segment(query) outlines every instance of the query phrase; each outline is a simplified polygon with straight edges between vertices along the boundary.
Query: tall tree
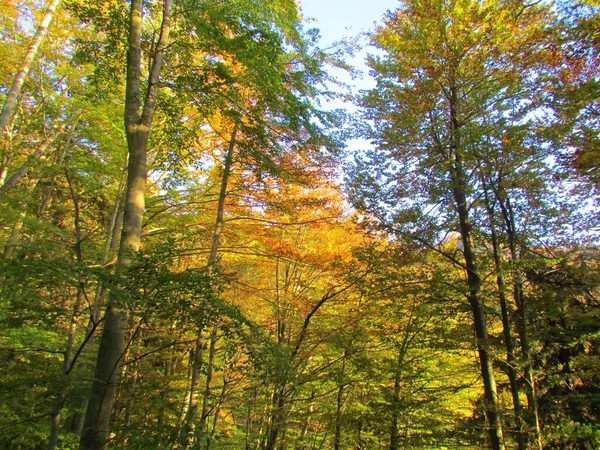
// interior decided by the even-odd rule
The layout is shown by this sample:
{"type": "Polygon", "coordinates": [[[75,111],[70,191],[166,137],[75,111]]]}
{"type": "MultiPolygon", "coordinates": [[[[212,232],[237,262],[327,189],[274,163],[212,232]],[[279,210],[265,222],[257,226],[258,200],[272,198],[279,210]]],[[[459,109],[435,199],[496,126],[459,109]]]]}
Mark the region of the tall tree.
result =
{"type": "MultiPolygon", "coordinates": [[[[130,14],[127,61],[127,80],[125,106],[125,128],[129,153],[129,157],[122,232],[116,268],[117,274],[130,265],[135,254],[140,246],[146,184],[147,160],[147,147],[158,94],[158,85],[165,52],[169,41],[172,5],[171,0],[164,0],[163,5],[162,22],[158,41],[153,55],[144,98],[141,90],[142,76],[142,50],[141,45],[143,0],[132,0],[130,14]]],[[[91,396],[88,405],[80,445],[81,449],[100,449],[105,447],[107,441],[111,414],[114,401],[127,321],[128,310],[118,303],[116,294],[111,292],[107,304],[91,396]]]]}
{"type": "Polygon", "coordinates": [[[511,2],[492,1],[484,2],[435,0],[431,1],[410,1],[386,17],[385,22],[373,35],[374,44],[385,52],[383,56],[370,59],[379,86],[362,99],[367,119],[374,120],[374,131],[371,135],[378,148],[357,159],[356,185],[361,187],[354,196],[358,206],[373,214],[385,229],[435,250],[448,232],[458,232],[461,242],[460,251],[453,254],[442,252],[464,272],[464,294],[471,308],[484,390],[484,404],[491,448],[505,448],[483,296],[479,256],[476,250],[475,233],[476,201],[481,191],[474,173],[478,159],[478,148],[485,142],[477,127],[486,119],[486,111],[507,98],[526,100],[524,86],[535,63],[530,52],[522,52],[525,45],[535,45],[535,39],[546,22],[544,7],[527,7],[511,2]],[[376,171],[375,177],[366,173],[367,167],[376,171]]]}

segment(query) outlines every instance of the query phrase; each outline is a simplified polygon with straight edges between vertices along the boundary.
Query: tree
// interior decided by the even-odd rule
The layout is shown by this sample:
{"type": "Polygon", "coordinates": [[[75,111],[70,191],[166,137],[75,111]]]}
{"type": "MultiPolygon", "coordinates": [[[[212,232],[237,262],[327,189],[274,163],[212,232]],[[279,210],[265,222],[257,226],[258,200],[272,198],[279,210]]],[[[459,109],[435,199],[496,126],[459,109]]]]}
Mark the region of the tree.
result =
{"type": "MultiPolygon", "coordinates": [[[[147,157],[147,145],[156,104],[158,86],[164,55],[169,39],[172,6],[170,0],[164,0],[160,34],[153,57],[144,98],[141,98],[142,56],[141,52],[142,18],[143,0],[132,0],[131,5],[128,42],[127,77],[125,108],[125,129],[127,138],[129,157],[122,231],[116,268],[117,274],[130,265],[133,257],[140,247],[146,185],[147,157]]],[[[127,309],[116,304],[116,296],[111,292],[107,304],[91,396],[88,404],[80,448],[86,449],[105,448],[116,389],[118,370],[121,359],[127,320],[127,309]]]]}
{"type": "Polygon", "coordinates": [[[387,16],[384,24],[373,35],[374,44],[385,52],[383,56],[370,58],[379,87],[362,98],[367,118],[374,121],[373,139],[378,148],[361,159],[357,157],[354,198],[357,205],[374,216],[380,225],[400,238],[412,240],[434,250],[448,232],[459,232],[462,245],[458,253],[441,252],[465,272],[465,294],[472,311],[484,390],[484,402],[491,446],[496,449],[505,448],[482,290],[482,276],[475,238],[477,200],[482,189],[474,175],[485,140],[478,129],[498,103],[510,98],[514,105],[527,100],[526,82],[535,64],[534,55],[520,51],[527,45],[535,45],[537,36],[546,22],[545,6],[527,7],[508,2],[433,1],[429,2],[406,2],[403,7],[387,16]],[[377,175],[366,175],[373,167],[377,175]]]}
{"type": "Polygon", "coordinates": [[[3,184],[5,179],[8,156],[6,152],[10,140],[7,135],[9,122],[15,111],[18,97],[39,48],[46,34],[55,12],[61,0],[51,0],[48,4],[46,11],[31,41],[18,72],[15,76],[2,107],[0,115],[0,132],[2,136],[2,142],[3,152],[0,163],[0,184],[3,184]]]}

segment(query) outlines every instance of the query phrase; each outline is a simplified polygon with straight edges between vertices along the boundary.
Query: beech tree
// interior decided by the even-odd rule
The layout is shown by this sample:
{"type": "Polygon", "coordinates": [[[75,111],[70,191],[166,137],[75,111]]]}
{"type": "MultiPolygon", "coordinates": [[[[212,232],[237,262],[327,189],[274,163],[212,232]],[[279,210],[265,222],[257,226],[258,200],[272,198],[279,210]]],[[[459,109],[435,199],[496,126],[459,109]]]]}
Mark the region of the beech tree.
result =
{"type": "Polygon", "coordinates": [[[370,62],[378,83],[378,88],[366,94],[362,100],[366,118],[375,122],[372,137],[377,149],[357,158],[353,196],[357,205],[374,216],[381,226],[400,238],[413,240],[434,250],[449,232],[459,232],[462,248],[455,254],[443,253],[465,272],[464,294],[471,307],[484,389],[484,403],[491,447],[497,449],[505,447],[483,295],[481,291],[482,275],[475,237],[475,208],[481,191],[475,174],[485,136],[479,133],[479,126],[487,119],[486,112],[509,97],[514,103],[531,101],[526,88],[528,75],[535,65],[535,58],[521,50],[528,46],[535,46],[537,37],[545,23],[545,6],[525,7],[508,2],[410,2],[387,16],[384,25],[373,34],[374,44],[385,52],[382,57],[372,57],[370,62]],[[367,174],[373,169],[377,176],[367,174]]]}
{"type": "Polygon", "coordinates": [[[346,194],[339,184],[343,139],[356,131],[341,129],[345,113],[319,109],[331,96],[329,67],[345,68],[338,48],[320,50],[317,30],[306,29],[297,2],[290,0],[172,1],[68,1],[57,10],[25,78],[21,70],[23,57],[51,1],[1,1],[0,90],[7,98],[16,75],[24,81],[2,142],[5,183],[0,188],[0,237],[4,249],[0,273],[0,448],[200,448],[207,450],[434,448],[598,448],[598,254],[593,193],[586,182],[594,179],[596,42],[597,12],[592,3],[526,4],[511,1],[407,0],[371,34],[380,56],[368,59],[379,86],[360,97],[362,113],[352,118],[374,145],[348,164],[346,194]],[[576,160],[580,174],[562,162],[576,160]]]}

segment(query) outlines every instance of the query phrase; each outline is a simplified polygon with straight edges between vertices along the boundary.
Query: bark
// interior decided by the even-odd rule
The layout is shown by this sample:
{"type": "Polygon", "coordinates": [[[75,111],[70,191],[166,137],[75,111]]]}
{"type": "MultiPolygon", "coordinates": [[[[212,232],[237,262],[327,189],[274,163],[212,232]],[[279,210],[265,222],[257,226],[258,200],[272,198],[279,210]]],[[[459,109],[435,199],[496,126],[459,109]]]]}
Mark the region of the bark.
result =
{"type": "MultiPolygon", "coordinates": [[[[23,224],[28,210],[27,206],[24,203],[20,212],[5,246],[3,256],[4,259],[10,259],[14,253],[18,245],[23,224]]],[[[37,214],[38,220],[43,215],[50,201],[51,196],[54,189],[56,175],[53,174],[50,181],[50,185],[44,194],[39,208],[37,214]]],[[[69,137],[61,153],[55,162],[55,166],[60,166],[63,164],[72,136],[69,137]]],[[[38,176],[29,179],[27,187],[27,192],[29,193],[34,191],[39,180],[38,176]]],[[[4,187],[3,185],[0,190],[4,187]]]]}
{"type": "MultiPolygon", "coordinates": [[[[54,450],[58,442],[58,438],[62,407],[66,398],[66,387],[68,375],[72,369],[72,363],[71,361],[74,347],[75,335],[84,299],[85,280],[80,278],[78,282],[76,300],[72,310],[65,349],[61,376],[61,380],[59,384],[59,391],[56,397],[52,413],[51,427],[48,448],[50,450],[54,450]]],[[[75,192],[71,178],[67,168],[65,168],[65,173],[69,188],[70,195],[74,206],[74,218],[75,240],[74,247],[76,260],[79,265],[83,265],[83,257],[81,245],[82,239],[80,215],[79,200],[75,192]]]]}
{"type": "MultiPolygon", "coordinates": [[[[105,265],[116,251],[119,239],[119,233],[122,227],[123,211],[120,207],[121,199],[121,189],[120,187],[117,196],[109,222],[105,244],[105,249],[102,261],[105,265]]],[[[100,280],[95,291],[94,299],[92,304],[86,331],[86,336],[93,340],[93,334],[99,321],[100,311],[106,295],[106,288],[100,280]]],[[[90,399],[86,397],[81,400],[79,411],[75,412],[70,421],[70,430],[80,435],[83,429],[85,416],[83,412],[86,411],[90,399]]]]}
{"type": "Polygon", "coordinates": [[[463,164],[460,145],[460,125],[458,119],[458,95],[457,90],[453,85],[450,90],[450,150],[453,157],[453,164],[450,170],[450,178],[452,185],[453,197],[459,221],[461,238],[467,278],[467,296],[473,316],[481,373],[484,386],[484,405],[490,442],[492,450],[504,450],[503,433],[500,420],[497,390],[493,372],[492,359],[489,348],[489,340],[483,301],[480,295],[481,283],[472,244],[472,225],[469,218],[469,208],[467,202],[467,190],[465,170],[463,164]]]}
{"type": "Polygon", "coordinates": [[[47,7],[45,14],[29,46],[21,66],[14,79],[3,106],[0,115],[0,131],[4,137],[9,122],[14,113],[19,94],[40,46],[47,32],[48,27],[52,20],[56,10],[61,0],[51,0],[47,7]]]}
{"type": "Polygon", "coordinates": [[[404,356],[404,352],[402,349],[398,355],[394,376],[394,386],[392,394],[392,401],[391,405],[392,411],[392,415],[390,435],[390,450],[398,450],[400,443],[399,423],[400,415],[400,395],[402,367],[402,361],[404,356]]]}
{"type": "Polygon", "coordinates": [[[13,188],[18,184],[20,180],[24,178],[31,167],[45,158],[49,148],[63,132],[66,125],[66,123],[61,123],[48,138],[44,139],[31,156],[26,160],[24,164],[15,171],[5,182],[0,188],[0,194],[4,194],[9,190],[13,188]]]}
{"type": "MultiPolygon", "coordinates": [[[[145,202],[147,147],[152,120],[154,114],[159,78],[170,30],[171,12],[171,0],[163,0],[163,16],[159,40],[153,58],[143,110],[140,117],[141,100],[140,95],[141,69],[141,37],[143,0],[132,0],[130,17],[127,60],[127,75],[125,109],[125,126],[129,155],[125,203],[124,208],[123,227],[116,268],[116,276],[131,264],[133,257],[140,247],[141,233],[145,202]]],[[[87,450],[105,448],[107,442],[111,415],[116,393],[120,361],[122,357],[128,314],[126,307],[120,305],[113,289],[108,298],[103,330],[100,341],[93,384],[79,447],[87,450]]]]}
{"type": "Polygon", "coordinates": [[[495,268],[498,291],[498,295],[501,309],[501,314],[506,351],[507,373],[510,385],[515,423],[515,431],[517,443],[519,450],[527,450],[527,445],[526,433],[523,428],[524,421],[522,407],[519,396],[518,377],[515,369],[517,362],[515,357],[514,348],[510,324],[508,306],[506,298],[506,292],[498,239],[494,222],[494,212],[489,200],[487,189],[484,183],[484,198],[490,224],[490,231],[491,235],[493,256],[495,268]]]}
{"type": "MultiPolygon", "coordinates": [[[[209,269],[216,262],[218,253],[219,244],[224,224],[224,213],[227,190],[236,141],[238,125],[236,124],[233,129],[223,165],[223,172],[218,200],[216,218],[212,238],[208,262],[209,269]]],[[[197,331],[196,347],[193,353],[192,370],[190,385],[184,406],[188,403],[187,410],[187,415],[182,413],[182,417],[186,417],[184,428],[186,431],[186,435],[193,433],[194,423],[197,413],[197,388],[199,380],[199,372],[202,361],[202,348],[203,344],[202,335],[203,329],[201,328],[197,331]]]]}
{"type": "MultiPolygon", "coordinates": [[[[197,390],[200,382],[200,371],[203,359],[203,349],[204,345],[203,332],[201,329],[197,333],[195,347],[191,355],[192,364],[191,371],[191,380],[182,411],[180,421],[181,425],[179,429],[183,431],[184,440],[187,442],[194,433],[195,423],[195,419],[198,409],[198,394],[197,390]]],[[[176,440],[180,441],[181,432],[176,440]]]]}
{"type": "Polygon", "coordinates": [[[213,440],[216,435],[219,419],[221,408],[226,398],[228,388],[231,382],[229,375],[229,367],[226,365],[224,366],[222,380],[223,382],[219,396],[214,409],[213,422],[211,431],[207,435],[207,450],[210,450],[211,446],[213,440]]]}
{"type": "Polygon", "coordinates": [[[223,172],[220,189],[218,200],[217,213],[212,239],[211,250],[209,256],[208,264],[210,265],[215,263],[217,256],[220,238],[221,236],[224,223],[224,209],[227,192],[227,188],[232,164],[238,126],[236,124],[233,129],[223,167],[223,172]]]}
{"type": "Polygon", "coordinates": [[[523,284],[521,271],[516,265],[519,258],[517,250],[517,236],[514,215],[509,199],[504,195],[505,193],[495,190],[496,197],[499,202],[504,222],[504,226],[508,239],[509,248],[513,269],[513,295],[517,310],[517,317],[516,324],[519,337],[522,356],[525,362],[524,374],[528,404],[528,409],[531,416],[532,426],[535,438],[535,444],[538,450],[543,450],[543,443],[541,425],[537,400],[536,386],[532,362],[531,351],[527,329],[527,318],[526,303],[523,294],[523,284]]]}
{"type": "MultiPolygon", "coordinates": [[[[214,325],[211,331],[206,377],[201,413],[197,435],[201,441],[207,433],[207,424],[209,413],[209,402],[211,395],[211,387],[214,370],[214,363],[216,352],[216,345],[218,338],[217,334],[218,330],[217,325],[214,325]]],[[[200,444],[200,448],[202,448],[202,444],[200,444]]]]}
{"type": "MultiPolygon", "coordinates": [[[[112,259],[117,250],[120,232],[122,228],[123,215],[122,200],[122,195],[126,172],[126,166],[123,171],[123,176],[118,188],[116,198],[109,219],[106,232],[104,249],[102,259],[102,264],[105,265],[112,259]]],[[[107,290],[104,284],[99,279],[95,292],[94,299],[92,304],[86,331],[86,335],[93,339],[93,334],[100,318],[100,311],[105,299],[107,290]]],[[[70,421],[70,430],[80,435],[83,429],[85,416],[83,412],[86,411],[90,399],[86,397],[82,399],[78,412],[76,411],[70,421]]]]}
{"type": "MultiPolygon", "coordinates": [[[[342,412],[344,388],[345,386],[342,382],[338,388],[336,403],[335,427],[334,440],[334,450],[340,450],[341,446],[341,439],[342,417],[342,412]]],[[[345,376],[346,361],[348,356],[348,351],[349,350],[345,349],[342,362],[341,375],[342,381],[345,376]]],[[[314,391],[313,394],[314,397],[314,391]]]]}
{"type": "Polygon", "coordinates": [[[252,391],[251,401],[249,403],[246,417],[245,426],[245,450],[251,450],[251,442],[253,441],[252,436],[253,418],[253,412],[256,404],[257,392],[257,388],[254,384],[252,391]]]}
{"type": "MultiPolygon", "coordinates": [[[[289,373],[283,373],[279,385],[275,387],[273,394],[271,417],[265,446],[265,450],[272,450],[276,447],[279,434],[284,424],[285,414],[285,409],[289,393],[286,393],[286,389],[289,379],[289,373]]],[[[335,292],[332,286],[313,307],[310,312],[306,315],[297,338],[295,344],[290,353],[290,361],[293,366],[297,356],[307,335],[308,330],[313,317],[324,304],[329,300],[349,289],[349,285],[335,292]]]]}
{"type": "Polygon", "coordinates": [[[12,228],[11,233],[5,245],[3,255],[3,259],[10,259],[14,253],[18,245],[21,232],[22,228],[27,212],[27,207],[23,206],[12,228]]]}
{"type": "Polygon", "coordinates": [[[268,431],[267,441],[265,445],[265,450],[271,450],[275,449],[280,431],[283,425],[285,410],[286,400],[285,385],[275,388],[272,402],[273,408],[271,416],[271,422],[268,431]]]}
{"type": "MultiPolygon", "coordinates": [[[[296,446],[297,450],[301,450],[308,449],[307,441],[310,420],[314,411],[314,402],[316,393],[313,389],[311,393],[310,399],[300,435],[299,444],[296,446]]],[[[337,423],[340,423],[339,429],[340,431],[340,435],[334,438],[334,449],[337,441],[341,446],[341,407],[343,403],[343,395],[344,385],[341,385],[338,390],[338,399],[336,413],[336,434],[338,429],[337,423]]]]}

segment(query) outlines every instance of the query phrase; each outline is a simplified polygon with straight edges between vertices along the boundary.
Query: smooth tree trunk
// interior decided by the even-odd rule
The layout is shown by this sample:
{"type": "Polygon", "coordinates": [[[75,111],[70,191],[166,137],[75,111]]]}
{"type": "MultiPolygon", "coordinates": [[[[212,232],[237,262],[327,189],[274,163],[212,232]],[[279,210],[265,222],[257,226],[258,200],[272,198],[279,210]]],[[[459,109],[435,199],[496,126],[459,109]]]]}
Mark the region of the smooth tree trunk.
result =
{"type": "Polygon", "coordinates": [[[4,247],[3,258],[7,260],[11,258],[18,246],[21,233],[23,225],[27,212],[27,208],[23,205],[15,222],[11,230],[11,233],[4,247]]]}
{"type": "MultiPolygon", "coordinates": [[[[183,432],[185,443],[186,447],[188,440],[193,439],[193,435],[195,427],[195,418],[197,415],[199,403],[198,396],[198,388],[200,381],[200,372],[203,360],[203,352],[204,346],[203,331],[201,328],[197,333],[194,349],[191,353],[191,362],[190,385],[185,398],[180,420],[181,425],[180,428],[183,432]]],[[[181,437],[181,432],[176,440],[179,441],[181,437]]]]}
{"type": "MultiPolygon", "coordinates": [[[[309,426],[314,410],[314,403],[316,392],[312,390],[309,402],[300,435],[299,443],[296,447],[297,450],[304,450],[309,448],[307,441],[309,426]]],[[[336,415],[336,436],[334,439],[334,449],[337,442],[339,447],[341,444],[341,422],[343,401],[344,385],[340,385],[338,389],[336,415]],[[339,428],[339,437],[337,434],[339,428]]]]}
{"type": "MultiPolygon", "coordinates": [[[[127,58],[127,73],[125,111],[125,126],[129,156],[122,232],[116,267],[116,277],[130,265],[140,246],[141,234],[145,203],[147,147],[152,120],[154,113],[159,79],[170,30],[171,14],[171,0],[163,0],[163,15],[159,40],[153,55],[146,95],[141,115],[142,102],[140,95],[141,71],[141,41],[143,0],[132,0],[131,4],[127,58]]],[[[128,309],[117,300],[116,292],[112,290],[108,298],[102,334],[100,340],[93,384],[79,447],[86,450],[105,448],[109,436],[110,420],[117,388],[119,367],[122,356],[128,316],[128,309]]]]}
{"type": "MultiPolygon", "coordinates": [[[[126,166],[123,171],[123,175],[118,187],[116,196],[107,225],[102,261],[103,266],[107,265],[117,252],[120,233],[122,229],[123,215],[123,210],[122,206],[123,200],[122,196],[126,177],[126,166]]],[[[89,318],[86,330],[86,335],[91,341],[95,341],[94,333],[99,321],[101,309],[106,297],[107,290],[105,284],[100,280],[98,280],[92,304],[90,306],[89,318]]],[[[83,429],[85,414],[89,401],[89,397],[85,396],[81,401],[80,407],[73,415],[70,420],[69,426],[71,431],[81,435],[83,429]]]]}
{"type": "MultiPolygon", "coordinates": [[[[347,347],[344,351],[341,370],[341,377],[342,381],[339,386],[336,398],[335,430],[334,437],[334,450],[341,450],[342,432],[342,409],[344,401],[344,391],[345,385],[343,382],[345,375],[346,363],[348,356],[348,351],[347,347]]],[[[303,434],[307,427],[306,425],[303,429],[303,434]]],[[[305,424],[308,425],[308,419],[305,424]]],[[[314,398],[314,391],[312,395],[314,398]]]]}
{"type": "Polygon", "coordinates": [[[286,399],[285,383],[275,388],[272,399],[272,410],[269,427],[268,428],[267,440],[265,446],[265,450],[274,450],[278,441],[279,434],[284,424],[286,399]]]}
{"type": "Polygon", "coordinates": [[[203,448],[203,442],[204,440],[208,441],[208,431],[207,427],[209,412],[209,404],[212,393],[212,380],[214,372],[214,365],[216,353],[216,345],[218,338],[218,326],[214,325],[211,331],[207,366],[206,373],[205,387],[203,397],[202,407],[199,424],[197,430],[197,434],[200,444],[199,448],[203,448]]]}
{"type": "MultiPolygon", "coordinates": [[[[11,233],[4,248],[3,259],[10,259],[14,253],[18,245],[22,229],[28,209],[24,203],[12,228],[11,233]]],[[[54,188],[56,175],[53,174],[50,181],[50,185],[44,194],[40,205],[37,214],[38,219],[42,217],[49,202],[54,188]]],[[[71,135],[65,144],[61,153],[55,162],[56,166],[62,166],[71,140],[71,135]]],[[[34,191],[39,180],[38,176],[29,179],[27,186],[27,192],[30,193],[34,191]]],[[[45,149],[40,150],[41,147],[46,147],[58,137],[56,134],[50,141],[46,140],[38,148],[36,152],[45,152],[45,149]]],[[[1,192],[5,185],[0,185],[1,192]]]]}
{"type": "MultiPolygon", "coordinates": [[[[75,335],[84,300],[85,288],[85,280],[81,277],[78,281],[77,291],[75,303],[73,307],[68,330],[61,375],[60,374],[59,391],[56,397],[52,413],[51,427],[48,448],[50,450],[54,450],[58,442],[59,429],[61,418],[61,411],[66,398],[66,385],[69,374],[72,369],[72,358],[75,342],[75,335]]],[[[65,174],[68,182],[69,190],[74,209],[74,219],[75,239],[74,248],[76,260],[79,266],[83,265],[82,240],[82,235],[80,213],[79,200],[76,194],[71,177],[67,168],[65,168],[65,174]]]]}
{"type": "Polygon", "coordinates": [[[513,404],[513,410],[515,422],[515,432],[517,443],[519,450],[527,450],[527,437],[523,426],[525,422],[523,416],[523,412],[519,394],[518,375],[515,369],[518,362],[515,357],[513,340],[512,337],[504,277],[500,252],[500,247],[494,222],[495,216],[488,194],[487,189],[484,184],[484,198],[490,224],[490,231],[492,243],[492,250],[497,282],[498,294],[501,310],[501,315],[506,351],[506,369],[509,380],[510,387],[513,404]]]}
{"type": "Polygon", "coordinates": [[[495,195],[500,205],[503,218],[505,231],[507,235],[511,260],[513,267],[513,297],[517,308],[516,315],[516,324],[519,337],[522,357],[525,363],[524,373],[528,410],[531,417],[532,426],[535,438],[535,445],[538,450],[543,450],[542,430],[537,401],[537,392],[531,354],[531,348],[527,328],[528,316],[527,318],[526,304],[523,293],[523,287],[522,274],[517,265],[519,258],[517,250],[517,235],[514,214],[510,201],[505,192],[496,190],[495,195]]]}
{"type": "Polygon", "coordinates": [[[232,382],[230,375],[229,366],[228,366],[231,362],[231,360],[225,364],[222,375],[222,387],[214,408],[212,428],[208,434],[207,432],[207,450],[210,450],[212,442],[215,438],[218,428],[221,409],[226,399],[227,394],[229,386],[232,382]]]}
{"type": "Polygon", "coordinates": [[[22,64],[19,69],[8,92],[0,114],[0,129],[4,140],[7,130],[8,124],[14,113],[19,95],[40,46],[45,36],[58,6],[61,0],[51,0],[31,42],[26,53],[22,64]]]}
{"type": "MultiPolygon", "coordinates": [[[[211,242],[211,247],[207,264],[210,269],[217,260],[219,245],[224,223],[224,214],[229,178],[233,161],[233,156],[236,144],[236,138],[238,127],[236,123],[233,129],[223,164],[223,172],[218,199],[216,219],[211,242]]],[[[203,354],[202,349],[204,343],[202,338],[203,328],[200,328],[197,333],[195,350],[192,354],[193,358],[190,385],[184,401],[184,410],[187,409],[187,413],[182,413],[182,417],[185,417],[185,423],[182,427],[185,431],[185,435],[189,437],[194,434],[195,422],[197,416],[198,404],[198,388],[203,354]]]]}
{"type": "MultiPolygon", "coordinates": [[[[266,439],[265,450],[274,450],[277,445],[280,433],[285,427],[286,409],[289,399],[293,397],[293,387],[289,390],[287,389],[291,376],[290,372],[281,374],[281,381],[274,387],[271,405],[272,409],[268,426],[266,439]]],[[[310,312],[305,316],[304,320],[289,356],[291,366],[297,365],[297,356],[305,340],[313,317],[326,302],[348,289],[349,285],[337,291],[336,292],[332,286],[313,306],[310,312]]]]}
{"type": "Polygon", "coordinates": [[[61,123],[48,138],[44,139],[31,156],[27,159],[23,165],[16,169],[10,177],[9,176],[1,187],[0,185],[0,194],[4,194],[9,190],[13,188],[18,184],[20,180],[24,178],[31,167],[45,158],[49,148],[62,134],[67,123],[61,123]]]}
{"type": "Polygon", "coordinates": [[[398,356],[394,373],[394,384],[392,394],[392,400],[391,404],[392,414],[390,434],[390,450],[399,450],[400,446],[400,435],[399,431],[400,411],[400,396],[401,386],[402,364],[404,356],[404,351],[400,349],[398,356]]]}
{"type": "Polygon", "coordinates": [[[484,405],[490,443],[492,450],[504,450],[505,447],[500,417],[498,395],[493,371],[492,358],[489,346],[489,340],[483,301],[480,294],[481,286],[481,280],[478,270],[472,242],[472,226],[469,216],[469,207],[467,201],[467,176],[463,164],[460,137],[460,126],[458,118],[458,91],[453,85],[450,89],[449,107],[450,117],[450,149],[453,159],[450,171],[450,178],[454,203],[458,218],[466,272],[467,276],[467,297],[473,317],[480,367],[484,389],[484,405]]]}

